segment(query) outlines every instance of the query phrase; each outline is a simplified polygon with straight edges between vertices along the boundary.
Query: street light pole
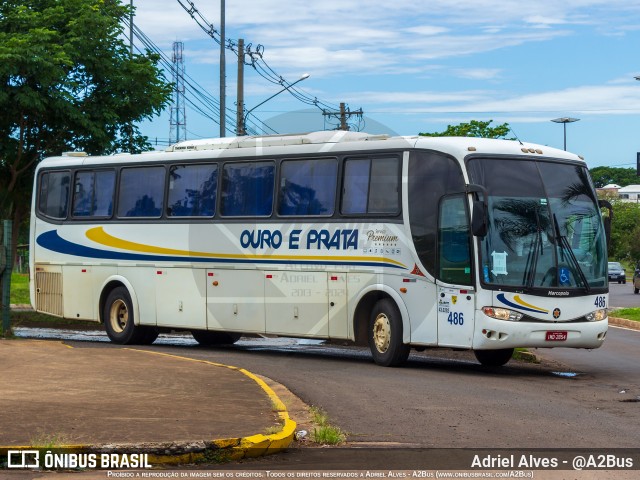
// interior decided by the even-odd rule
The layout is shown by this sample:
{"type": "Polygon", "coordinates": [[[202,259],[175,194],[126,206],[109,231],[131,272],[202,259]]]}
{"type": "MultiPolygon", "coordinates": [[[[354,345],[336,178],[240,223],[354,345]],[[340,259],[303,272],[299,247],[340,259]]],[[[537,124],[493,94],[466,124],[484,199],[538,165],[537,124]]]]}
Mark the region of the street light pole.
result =
{"type": "Polygon", "coordinates": [[[288,90],[295,85],[300,82],[308,78],[311,74],[305,73],[297,80],[289,85],[285,85],[283,89],[277,92],[263,101],[246,112],[242,118],[241,125],[238,126],[238,135],[246,135],[246,121],[250,113],[276,96],[288,90]]]}
{"type": "Polygon", "coordinates": [[[581,119],[576,118],[566,117],[562,117],[554,119],[550,120],[556,123],[561,123],[563,124],[564,134],[564,148],[565,152],[567,150],[566,139],[566,125],[567,123],[571,123],[579,121],[581,119]]]}

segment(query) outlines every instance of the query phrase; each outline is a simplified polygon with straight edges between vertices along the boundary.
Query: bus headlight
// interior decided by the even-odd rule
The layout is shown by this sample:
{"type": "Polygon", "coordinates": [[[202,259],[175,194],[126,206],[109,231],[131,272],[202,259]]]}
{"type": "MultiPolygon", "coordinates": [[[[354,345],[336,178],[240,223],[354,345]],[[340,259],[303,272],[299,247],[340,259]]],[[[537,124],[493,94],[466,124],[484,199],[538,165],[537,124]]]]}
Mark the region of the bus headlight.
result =
{"type": "Polygon", "coordinates": [[[509,321],[519,321],[523,316],[523,314],[518,312],[507,309],[502,308],[490,307],[483,307],[482,310],[484,314],[490,317],[497,319],[509,321]]]}
{"type": "Polygon", "coordinates": [[[600,309],[590,313],[586,314],[585,317],[588,321],[599,321],[603,320],[607,317],[608,313],[608,309],[604,308],[606,309],[600,309]]]}

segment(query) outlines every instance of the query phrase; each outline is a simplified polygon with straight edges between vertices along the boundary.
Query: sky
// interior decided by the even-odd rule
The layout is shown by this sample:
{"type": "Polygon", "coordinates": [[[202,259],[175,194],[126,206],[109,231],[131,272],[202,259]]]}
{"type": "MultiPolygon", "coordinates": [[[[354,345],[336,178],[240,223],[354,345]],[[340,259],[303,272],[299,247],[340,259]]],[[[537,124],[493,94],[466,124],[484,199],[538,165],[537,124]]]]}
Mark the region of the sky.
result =
{"type": "MultiPolygon", "coordinates": [[[[633,78],[640,75],[640,0],[532,0],[528,2],[501,0],[433,0],[426,2],[407,1],[299,0],[226,0],[226,37],[235,40],[242,38],[255,49],[263,44],[262,58],[287,85],[308,74],[295,88],[336,111],[341,101],[352,111],[363,110],[363,118],[350,117],[351,128],[367,132],[407,135],[445,130],[447,126],[472,120],[493,121],[492,125],[508,123],[518,139],[563,149],[563,125],[551,122],[556,117],[572,117],[580,120],[566,125],[568,150],[583,156],[589,166],[635,167],[640,145],[640,82],[633,78]]],[[[137,10],[134,24],[170,58],[174,41],[184,42],[184,69],[189,80],[219,100],[220,47],[185,11],[178,0],[133,0],[137,10]]],[[[262,105],[258,105],[283,87],[268,81],[249,65],[245,67],[245,104],[257,125],[266,124],[266,132],[293,133],[334,127],[317,106],[306,104],[284,91],[262,105]]],[[[187,104],[186,113],[187,139],[219,137],[220,126],[187,104]]],[[[169,108],[162,115],[140,124],[140,131],[161,147],[170,141],[169,108]]],[[[226,109],[236,110],[237,54],[226,49],[226,109]]],[[[193,0],[193,4],[208,23],[220,30],[220,1],[193,0]]],[[[227,122],[230,137],[236,124],[227,122]]]]}

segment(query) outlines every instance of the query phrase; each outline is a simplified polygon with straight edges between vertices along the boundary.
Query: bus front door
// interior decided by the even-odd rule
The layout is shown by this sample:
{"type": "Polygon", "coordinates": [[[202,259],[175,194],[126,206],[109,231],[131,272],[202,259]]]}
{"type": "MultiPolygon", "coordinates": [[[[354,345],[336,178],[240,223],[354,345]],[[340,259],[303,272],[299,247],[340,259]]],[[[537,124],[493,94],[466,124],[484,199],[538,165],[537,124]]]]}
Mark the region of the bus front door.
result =
{"type": "Polygon", "coordinates": [[[474,325],[474,292],[468,289],[452,288],[448,286],[437,285],[438,317],[438,345],[443,346],[465,348],[470,348],[472,344],[474,325]]]}

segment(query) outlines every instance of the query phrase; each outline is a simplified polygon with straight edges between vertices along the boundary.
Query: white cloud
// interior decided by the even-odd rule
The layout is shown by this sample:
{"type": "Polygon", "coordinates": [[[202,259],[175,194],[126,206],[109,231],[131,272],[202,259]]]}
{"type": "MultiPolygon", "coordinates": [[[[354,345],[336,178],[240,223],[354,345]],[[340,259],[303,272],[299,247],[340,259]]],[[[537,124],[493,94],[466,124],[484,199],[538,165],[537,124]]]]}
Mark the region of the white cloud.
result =
{"type": "Polygon", "coordinates": [[[490,80],[498,78],[502,74],[503,70],[496,68],[470,68],[468,69],[457,69],[453,71],[453,74],[459,77],[477,80],[490,80]]]}
{"type": "Polygon", "coordinates": [[[500,114],[502,118],[517,118],[529,121],[548,121],[551,115],[583,114],[588,115],[631,114],[637,115],[640,111],[640,85],[631,85],[621,86],[608,84],[597,86],[584,86],[546,92],[507,97],[499,91],[480,90],[442,93],[434,92],[378,92],[372,91],[350,94],[349,98],[356,102],[381,105],[391,104],[394,106],[374,108],[379,112],[391,112],[411,114],[431,113],[466,114],[474,115],[483,114],[500,114]]]}
{"type": "MultiPolygon", "coordinates": [[[[497,50],[528,43],[548,41],[563,35],[571,35],[573,26],[590,24],[611,34],[628,32],[634,24],[629,17],[640,12],[640,4],[623,0],[540,0],[533,2],[506,2],[502,0],[435,0],[426,4],[407,0],[396,0],[391,7],[387,0],[371,0],[365,3],[341,0],[325,0],[318,2],[303,0],[255,0],[249,4],[242,2],[227,2],[227,36],[233,38],[243,37],[255,47],[259,43],[265,45],[265,58],[270,64],[293,70],[317,66],[321,74],[337,75],[357,71],[364,73],[394,72],[394,68],[411,69],[424,68],[424,62],[497,50]]],[[[173,40],[183,40],[186,44],[198,41],[215,51],[217,47],[175,0],[138,0],[136,23],[157,44],[168,50],[173,40]]],[[[196,0],[195,5],[206,19],[219,29],[219,7],[203,0],[196,0]]],[[[213,55],[194,56],[195,61],[212,62],[213,55]]]]}

